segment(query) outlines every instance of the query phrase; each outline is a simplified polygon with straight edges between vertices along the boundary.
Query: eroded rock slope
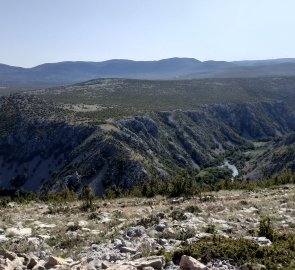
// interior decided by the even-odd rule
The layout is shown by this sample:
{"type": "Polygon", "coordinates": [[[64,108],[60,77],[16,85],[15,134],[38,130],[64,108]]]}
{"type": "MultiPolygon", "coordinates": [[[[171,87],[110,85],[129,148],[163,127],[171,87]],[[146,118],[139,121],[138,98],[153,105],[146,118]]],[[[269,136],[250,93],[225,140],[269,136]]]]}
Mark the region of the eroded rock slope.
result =
{"type": "MultiPolygon", "coordinates": [[[[178,110],[172,111],[152,112],[137,116],[118,120],[108,120],[98,124],[89,124],[70,111],[66,110],[33,96],[17,95],[3,98],[0,102],[0,123],[1,127],[0,142],[0,185],[5,188],[22,188],[36,191],[42,188],[60,189],[64,184],[77,191],[85,184],[90,184],[97,194],[101,194],[104,188],[115,184],[124,188],[129,188],[153,177],[166,181],[172,175],[176,175],[182,168],[189,168],[196,171],[209,167],[220,166],[225,158],[229,157],[235,153],[255,150],[254,141],[269,141],[283,137],[295,131],[295,115],[284,102],[263,102],[238,104],[204,105],[192,111],[184,111],[178,110]]],[[[279,166],[273,173],[283,170],[284,166],[279,166]]],[[[252,166],[251,170],[258,169],[252,166]]]]}

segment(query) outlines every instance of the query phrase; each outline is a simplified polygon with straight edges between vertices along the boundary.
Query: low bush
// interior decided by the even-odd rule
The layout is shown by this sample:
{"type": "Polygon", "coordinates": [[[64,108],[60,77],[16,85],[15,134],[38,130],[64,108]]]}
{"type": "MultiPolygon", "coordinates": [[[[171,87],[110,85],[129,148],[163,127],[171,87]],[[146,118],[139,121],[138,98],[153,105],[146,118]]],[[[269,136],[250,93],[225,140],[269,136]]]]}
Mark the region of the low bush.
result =
{"type": "Polygon", "coordinates": [[[50,192],[52,191],[44,192],[45,193],[40,195],[42,200],[50,203],[52,202],[61,204],[65,202],[71,202],[77,200],[77,194],[74,192],[67,189],[65,189],[58,192],[50,192]]]}
{"type": "Polygon", "coordinates": [[[66,235],[62,237],[49,238],[51,239],[46,240],[46,242],[49,246],[58,248],[63,249],[71,248],[82,243],[82,238],[79,236],[77,236],[75,237],[66,235]]]}
{"type": "Polygon", "coordinates": [[[170,213],[170,217],[174,220],[179,220],[179,221],[187,219],[186,218],[184,214],[183,210],[177,209],[175,210],[174,210],[170,213]]]}
{"type": "Polygon", "coordinates": [[[151,227],[151,226],[159,224],[160,220],[160,218],[158,216],[154,215],[149,215],[151,216],[147,217],[140,219],[140,220],[137,225],[144,226],[146,228],[151,227]]]}
{"type": "Polygon", "coordinates": [[[283,269],[295,269],[295,234],[289,233],[284,233],[276,236],[271,246],[260,246],[248,240],[228,238],[221,236],[217,236],[215,235],[211,237],[201,239],[201,240],[188,246],[182,248],[167,256],[172,256],[174,263],[178,264],[182,255],[188,255],[201,260],[201,262],[206,263],[214,259],[227,260],[231,259],[239,265],[239,266],[250,262],[255,263],[259,263],[266,266],[266,268],[270,270],[283,269]]]}
{"type": "Polygon", "coordinates": [[[185,209],[185,212],[189,212],[193,214],[197,214],[201,212],[201,209],[197,206],[193,205],[189,205],[191,206],[187,206],[185,209]]]}
{"type": "Polygon", "coordinates": [[[100,220],[101,218],[99,214],[100,213],[94,212],[93,212],[89,214],[88,219],[91,220],[100,220]]]}
{"type": "Polygon", "coordinates": [[[6,196],[1,198],[0,199],[0,207],[2,208],[6,208],[8,205],[10,201],[11,203],[11,198],[6,196]]]}
{"type": "Polygon", "coordinates": [[[271,222],[270,218],[268,217],[264,217],[260,222],[259,227],[258,236],[262,236],[267,238],[273,241],[274,237],[275,237],[273,228],[271,222]]]}
{"type": "Polygon", "coordinates": [[[194,228],[176,228],[178,229],[169,230],[165,230],[157,236],[160,238],[167,239],[174,239],[184,241],[195,236],[197,232],[194,228]]]}
{"type": "Polygon", "coordinates": [[[205,232],[208,233],[212,234],[216,233],[216,226],[214,225],[209,225],[205,228],[205,232]]]}
{"type": "Polygon", "coordinates": [[[95,195],[93,191],[90,186],[84,186],[82,190],[80,195],[80,199],[83,200],[83,204],[81,208],[81,210],[86,211],[94,210],[94,207],[93,202],[95,198],[95,195]]]}

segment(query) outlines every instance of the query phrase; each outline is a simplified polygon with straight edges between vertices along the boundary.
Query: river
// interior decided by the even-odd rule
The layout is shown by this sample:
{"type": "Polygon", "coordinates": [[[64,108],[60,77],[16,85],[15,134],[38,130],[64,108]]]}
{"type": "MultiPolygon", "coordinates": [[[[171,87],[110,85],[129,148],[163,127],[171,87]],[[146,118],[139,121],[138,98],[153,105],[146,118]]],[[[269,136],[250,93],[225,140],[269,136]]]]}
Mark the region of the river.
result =
{"type": "Polygon", "coordinates": [[[238,170],[236,166],[231,164],[226,160],[225,160],[223,165],[221,166],[224,167],[229,168],[232,172],[232,176],[233,178],[239,175],[239,174],[238,170]]]}

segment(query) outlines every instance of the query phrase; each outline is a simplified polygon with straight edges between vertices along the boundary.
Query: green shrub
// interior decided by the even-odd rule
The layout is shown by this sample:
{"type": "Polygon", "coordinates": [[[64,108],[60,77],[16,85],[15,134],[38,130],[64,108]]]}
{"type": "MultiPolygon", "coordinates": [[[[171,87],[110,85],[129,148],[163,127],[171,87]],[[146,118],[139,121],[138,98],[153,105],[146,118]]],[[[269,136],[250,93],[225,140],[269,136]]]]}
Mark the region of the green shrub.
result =
{"type": "Polygon", "coordinates": [[[76,237],[65,235],[66,236],[59,237],[55,237],[49,238],[46,242],[49,246],[58,248],[63,249],[72,248],[79,245],[79,244],[83,242],[81,240],[83,239],[79,236],[76,236],[76,237]]]}
{"type": "Polygon", "coordinates": [[[197,214],[201,212],[201,210],[198,206],[190,205],[191,206],[187,206],[185,209],[185,212],[189,212],[193,214],[197,214]]]}
{"type": "Polygon", "coordinates": [[[214,259],[227,260],[231,259],[239,265],[242,265],[250,262],[265,265],[267,269],[271,270],[280,269],[295,269],[289,267],[295,265],[295,247],[294,243],[295,239],[295,234],[290,233],[288,234],[279,234],[274,240],[272,246],[260,246],[248,240],[228,238],[221,236],[213,236],[201,239],[201,240],[188,246],[182,248],[172,253],[173,262],[178,264],[182,255],[188,255],[201,260],[201,262],[206,263],[214,259]],[[279,267],[280,264],[283,267],[279,267]]]}
{"type": "Polygon", "coordinates": [[[100,218],[99,213],[93,212],[89,214],[88,219],[93,220],[99,220],[100,218]]]}
{"type": "Polygon", "coordinates": [[[186,217],[185,216],[183,210],[175,209],[177,210],[173,210],[170,215],[170,216],[173,220],[177,220],[182,221],[180,220],[185,220],[186,217]]]}
{"type": "Polygon", "coordinates": [[[151,227],[151,226],[159,224],[160,220],[161,219],[157,216],[155,215],[151,215],[148,217],[140,219],[140,222],[139,220],[138,225],[144,226],[146,228],[151,227]]]}
{"type": "Polygon", "coordinates": [[[57,238],[56,237],[52,237],[50,238],[45,241],[48,246],[52,247],[56,246],[59,242],[57,238]]]}
{"type": "MultiPolygon", "coordinates": [[[[179,196],[187,197],[199,195],[201,202],[213,201],[215,200],[214,196],[210,195],[203,196],[202,193],[223,190],[244,190],[253,191],[259,188],[269,188],[285,184],[291,184],[295,182],[295,174],[289,171],[284,172],[274,177],[257,181],[249,181],[236,179],[233,182],[230,178],[222,179],[222,177],[226,177],[226,174],[220,174],[213,182],[200,180],[200,173],[188,170],[184,170],[172,177],[166,183],[156,178],[152,178],[150,181],[146,181],[140,186],[136,186],[129,190],[125,190],[120,187],[114,186],[110,187],[105,190],[105,198],[110,199],[122,197],[153,197],[157,195],[160,195],[168,197],[181,197],[179,196]]],[[[216,171],[211,168],[211,171],[216,171]]],[[[217,169],[216,173],[220,171],[217,169]]],[[[242,202],[243,205],[246,202],[242,202]]]]}
{"type": "Polygon", "coordinates": [[[188,228],[180,230],[180,233],[177,235],[176,239],[179,240],[184,241],[190,238],[195,237],[195,236],[197,232],[194,228],[188,228]]]}
{"type": "Polygon", "coordinates": [[[76,223],[70,226],[68,226],[67,231],[76,231],[81,229],[81,227],[77,224],[79,223],[76,223]]]}
{"type": "Polygon", "coordinates": [[[267,238],[271,240],[272,242],[274,239],[274,232],[273,227],[271,221],[269,217],[266,217],[261,220],[260,221],[259,227],[258,236],[262,236],[267,238]]]}
{"type": "Polygon", "coordinates": [[[164,230],[159,236],[160,238],[169,239],[174,239],[184,241],[195,236],[197,232],[194,228],[185,228],[187,229],[181,228],[179,228],[172,231],[168,230],[164,230]]]}
{"type": "Polygon", "coordinates": [[[84,186],[81,192],[80,197],[83,201],[82,210],[86,211],[91,210],[93,210],[93,201],[95,198],[95,196],[90,186],[84,186]]]}
{"type": "Polygon", "coordinates": [[[53,204],[48,207],[48,211],[45,213],[48,214],[53,215],[62,213],[63,214],[71,212],[71,208],[69,206],[61,205],[57,203],[55,203],[53,204]]]}
{"type": "Polygon", "coordinates": [[[48,191],[41,195],[42,200],[49,202],[57,203],[61,204],[65,202],[72,202],[76,200],[77,200],[77,194],[74,192],[67,189],[65,189],[58,192],[54,192],[48,191]]]}
{"type": "Polygon", "coordinates": [[[199,189],[196,180],[190,175],[184,172],[183,173],[176,176],[177,177],[172,178],[168,184],[168,195],[171,197],[176,197],[183,196],[187,197],[192,196],[199,194],[199,189]]]}
{"type": "Polygon", "coordinates": [[[122,188],[118,187],[115,185],[111,187],[105,189],[104,194],[104,198],[109,200],[112,199],[123,197],[127,196],[126,195],[122,188]]]}
{"type": "Polygon", "coordinates": [[[1,197],[0,200],[0,207],[2,208],[6,208],[8,205],[10,201],[11,203],[11,197],[5,196],[3,197],[1,197]]]}
{"type": "Polygon", "coordinates": [[[212,234],[216,233],[216,226],[214,225],[209,225],[205,228],[205,232],[208,233],[212,234]]]}

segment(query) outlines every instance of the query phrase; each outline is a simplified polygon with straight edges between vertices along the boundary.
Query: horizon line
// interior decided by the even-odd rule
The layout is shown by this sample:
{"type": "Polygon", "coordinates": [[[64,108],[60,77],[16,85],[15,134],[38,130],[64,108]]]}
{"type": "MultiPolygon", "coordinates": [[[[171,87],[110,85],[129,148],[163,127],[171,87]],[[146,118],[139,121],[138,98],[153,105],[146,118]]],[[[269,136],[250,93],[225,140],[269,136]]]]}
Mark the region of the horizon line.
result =
{"type": "Polygon", "coordinates": [[[38,67],[44,65],[67,63],[100,63],[114,61],[121,61],[140,62],[157,62],[166,60],[177,59],[189,59],[198,61],[202,63],[207,62],[226,62],[230,63],[243,62],[261,61],[261,62],[265,61],[284,60],[295,60],[295,57],[284,57],[260,59],[245,59],[229,61],[230,60],[215,60],[211,59],[205,60],[200,60],[196,58],[192,57],[182,56],[184,57],[176,56],[175,57],[171,57],[158,59],[144,60],[139,60],[124,58],[114,58],[96,61],[92,60],[65,60],[53,62],[44,62],[36,65],[24,67],[26,66],[22,66],[14,65],[12,64],[0,63],[0,65],[3,65],[11,67],[26,69],[30,69],[38,67]]]}

